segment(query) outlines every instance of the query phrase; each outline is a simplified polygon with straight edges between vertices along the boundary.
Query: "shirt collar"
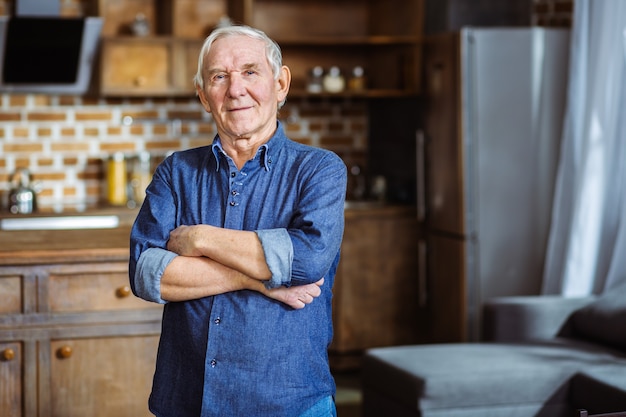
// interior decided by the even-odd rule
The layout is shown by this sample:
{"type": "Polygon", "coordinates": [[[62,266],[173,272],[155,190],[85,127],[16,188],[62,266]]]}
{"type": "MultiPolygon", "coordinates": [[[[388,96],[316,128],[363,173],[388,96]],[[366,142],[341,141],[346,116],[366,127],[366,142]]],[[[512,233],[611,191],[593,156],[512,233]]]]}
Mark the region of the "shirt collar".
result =
{"type": "MultiPolygon", "coordinates": [[[[283,126],[281,122],[277,120],[277,128],[273,136],[267,142],[260,146],[254,158],[255,159],[260,158],[260,162],[266,171],[270,171],[273,160],[272,155],[276,156],[287,138],[284,132],[283,126]]],[[[219,171],[220,158],[220,154],[227,156],[222,146],[219,134],[215,136],[212,145],[212,151],[216,161],[216,171],[219,171]]]]}

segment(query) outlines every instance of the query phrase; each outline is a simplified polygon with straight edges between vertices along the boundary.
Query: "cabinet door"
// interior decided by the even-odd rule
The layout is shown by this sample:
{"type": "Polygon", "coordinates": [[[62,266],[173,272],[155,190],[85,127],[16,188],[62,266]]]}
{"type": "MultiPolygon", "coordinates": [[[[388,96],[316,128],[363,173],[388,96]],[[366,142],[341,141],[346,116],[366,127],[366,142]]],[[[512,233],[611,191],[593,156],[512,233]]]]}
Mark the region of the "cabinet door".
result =
{"type": "Polygon", "coordinates": [[[334,285],[333,312],[335,335],[330,350],[339,353],[361,352],[366,348],[414,343],[417,339],[418,297],[417,262],[417,221],[414,216],[396,215],[392,213],[387,215],[346,216],[346,220],[341,259],[334,285]]]}
{"type": "Polygon", "coordinates": [[[139,41],[135,39],[125,40],[103,40],[101,85],[103,94],[128,94],[132,95],[165,92],[170,88],[170,64],[172,53],[170,44],[166,42],[160,42],[156,40],[139,41]]]}
{"type": "Polygon", "coordinates": [[[194,91],[192,78],[197,66],[197,58],[202,41],[166,37],[134,38],[108,38],[103,40],[102,60],[100,82],[101,93],[106,96],[141,96],[148,95],[159,96],[192,95],[194,91]]]}
{"type": "Polygon", "coordinates": [[[0,416],[4,416],[19,417],[23,416],[22,391],[23,387],[22,368],[22,354],[20,342],[0,342],[0,416]]]}
{"type": "Polygon", "coordinates": [[[50,344],[50,401],[51,417],[134,417],[151,416],[147,405],[153,377],[158,341],[158,335],[133,336],[54,340],[50,344]]]}

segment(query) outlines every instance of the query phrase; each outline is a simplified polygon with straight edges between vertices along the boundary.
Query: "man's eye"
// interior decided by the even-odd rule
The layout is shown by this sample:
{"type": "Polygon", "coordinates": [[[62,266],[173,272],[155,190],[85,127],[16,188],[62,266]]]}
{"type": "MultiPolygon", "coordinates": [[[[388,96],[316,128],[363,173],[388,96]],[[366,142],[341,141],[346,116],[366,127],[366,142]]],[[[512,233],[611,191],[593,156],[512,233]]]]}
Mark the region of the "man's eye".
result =
{"type": "Polygon", "coordinates": [[[216,74],[212,77],[212,81],[215,82],[222,82],[226,77],[226,75],[224,74],[216,74]]]}
{"type": "Polygon", "coordinates": [[[256,71],[252,70],[248,70],[244,73],[247,75],[252,75],[256,74],[256,71]]]}

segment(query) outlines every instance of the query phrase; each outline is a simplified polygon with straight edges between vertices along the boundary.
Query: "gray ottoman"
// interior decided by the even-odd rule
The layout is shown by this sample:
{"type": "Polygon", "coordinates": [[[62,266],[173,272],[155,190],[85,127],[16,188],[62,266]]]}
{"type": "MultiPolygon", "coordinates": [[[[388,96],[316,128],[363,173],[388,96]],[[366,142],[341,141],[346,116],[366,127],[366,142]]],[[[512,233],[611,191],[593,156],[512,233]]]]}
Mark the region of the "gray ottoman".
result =
{"type": "Polygon", "coordinates": [[[399,417],[546,417],[571,416],[574,410],[568,405],[569,380],[588,364],[596,364],[604,359],[602,351],[590,344],[556,339],[552,342],[528,344],[476,343],[442,344],[390,347],[369,350],[364,357],[363,367],[364,417],[394,416],[399,417]]]}

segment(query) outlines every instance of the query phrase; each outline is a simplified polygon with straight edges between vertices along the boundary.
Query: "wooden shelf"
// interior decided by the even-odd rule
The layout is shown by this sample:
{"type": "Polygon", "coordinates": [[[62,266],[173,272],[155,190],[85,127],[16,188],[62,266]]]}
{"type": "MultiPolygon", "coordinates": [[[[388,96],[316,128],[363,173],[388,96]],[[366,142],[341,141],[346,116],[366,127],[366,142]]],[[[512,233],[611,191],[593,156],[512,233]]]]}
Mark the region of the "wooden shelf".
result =
{"type": "Polygon", "coordinates": [[[180,46],[182,41],[197,42],[198,47],[210,31],[223,17],[261,29],[278,42],[282,49],[284,62],[290,67],[292,74],[292,96],[303,97],[309,94],[305,88],[309,71],[317,65],[327,70],[332,66],[339,66],[346,75],[356,66],[364,67],[368,90],[361,92],[343,92],[341,97],[398,97],[414,95],[420,93],[421,54],[424,0],[298,0],[198,0],[90,0],[97,2],[99,14],[105,18],[100,92],[104,95],[155,96],[190,95],[195,94],[190,80],[195,70],[198,50],[191,47],[180,46]],[[150,28],[149,37],[129,37],[132,19],[141,12],[146,18],[150,28]],[[148,47],[141,52],[133,45],[143,43],[148,47]],[[164,44],[160,49],[154,45],[159,42],[164,44]]]}

